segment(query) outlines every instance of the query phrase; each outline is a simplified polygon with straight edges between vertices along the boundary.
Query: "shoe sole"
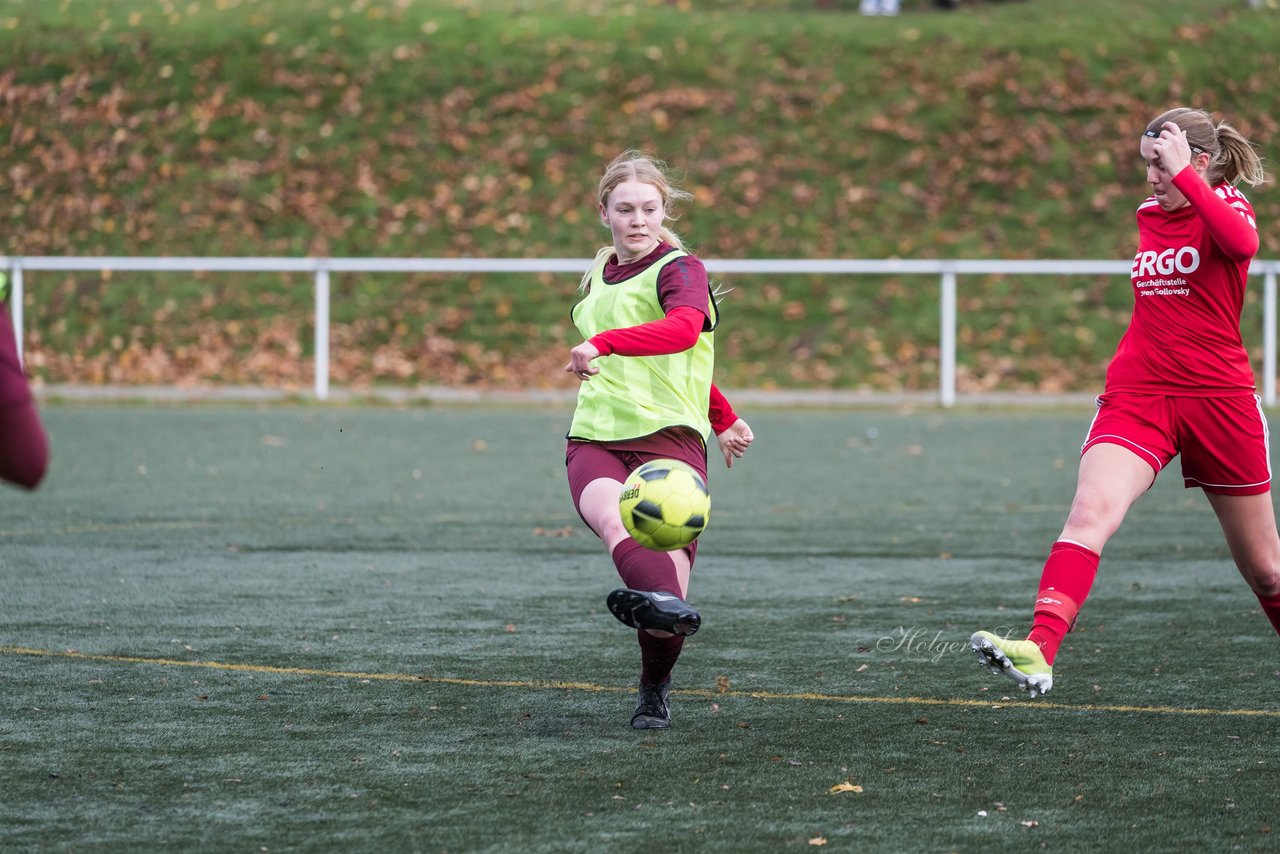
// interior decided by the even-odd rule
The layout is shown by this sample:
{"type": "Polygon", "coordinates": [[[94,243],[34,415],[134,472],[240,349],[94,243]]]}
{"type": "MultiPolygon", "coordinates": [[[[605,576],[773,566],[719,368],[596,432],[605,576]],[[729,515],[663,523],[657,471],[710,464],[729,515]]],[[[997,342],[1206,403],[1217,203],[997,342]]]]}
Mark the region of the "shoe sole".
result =
{"type": "Polygon", "coordinates": [[[648,716],[632,718],[631,727],[638,730],[643,729],[663,729],[670,728],[670,719],[653,718],[648,716]]]}
{"type": "Polygon", "coordinates": [[[1006,653],[993,643],[989,638],[981,637],[975,634],[970,640],[970,646],[976,655],[980,666],[988,667],[992,672],[1003,675],[1015,682],[1020,689],[1028,693],[1029,698],[1034,698],[1049,691],[1052,686],[1052,675],[1036,674],[1030,675],[1018,670],[1006,653]]]}
{"type": "Polygon", "coordinates": [[[691,636],[700,628],[701,618],[697,611],[674,597],[670,600],[657,600],[647,593],[624,588],[612,591],[607,598],[607,605],[611,613],[621,622],[633,628],[665,631],[676,635],[691,636]],[[684,606],[677,614],[662,609],[664,601],[679,602],[684,606]]]}

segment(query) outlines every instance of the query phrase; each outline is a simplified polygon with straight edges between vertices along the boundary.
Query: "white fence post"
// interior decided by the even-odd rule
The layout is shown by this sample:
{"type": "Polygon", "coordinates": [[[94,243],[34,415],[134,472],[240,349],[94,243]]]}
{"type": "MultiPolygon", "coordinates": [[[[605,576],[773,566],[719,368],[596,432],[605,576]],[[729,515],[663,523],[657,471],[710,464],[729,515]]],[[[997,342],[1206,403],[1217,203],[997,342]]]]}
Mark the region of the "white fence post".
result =
{"type": "Polygon", "coordinates": [[[12,322],[14,329],[17,353],[20,365],[24,360],[24,344],[23,340],[24,320],[23,313],[24,291],[23,268],[19,260],[14,260],[10,269],[10,285],[11,293],[9,301],[12,322]]]}
{"type": "Polygon", "coordinates": [[[1264,404],[1268,407],[1276,406],[1277,330],[1277,288],[1276,263],[1267,266],[1264,282],[1264,348],[1263,393],[1264,404]]]}
{"type": "Polygon", "coordinates": [[[317,267],[315,279],[315,317],[314,326],[315,372],[315,395],[320,401],[329,397],[330,289],[330,276],[328,266],[322,263],[317,267]]]}
{"type": "Polygon", "coordinates": [[[940,404],[947,408],[953,407],[956,401],[956,336],[957,314],[956,309],[957,291],[955,270],[945,267],[941,277],[940,294],[940,404]]]}

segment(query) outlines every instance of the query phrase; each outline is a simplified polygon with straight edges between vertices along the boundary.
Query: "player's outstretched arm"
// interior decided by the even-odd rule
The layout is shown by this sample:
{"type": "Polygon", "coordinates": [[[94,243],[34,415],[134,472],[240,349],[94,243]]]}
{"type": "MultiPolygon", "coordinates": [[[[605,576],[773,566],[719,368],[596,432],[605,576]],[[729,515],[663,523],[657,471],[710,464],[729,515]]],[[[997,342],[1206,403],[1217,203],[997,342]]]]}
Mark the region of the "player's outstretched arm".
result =
{"type": "Polygon", "coordinates": [[[589,363],[596,358],[609,355],[632,356],[645,356],[664,355],[681,352],[690,348],[697,342],[705,317],[701,312],[686,306],[678,306],[662,318],[634,326],[605,331],[578,345],[570,351],[570,360],[564,369],[584,381],[599,373],[599,369],[589,363]]]}

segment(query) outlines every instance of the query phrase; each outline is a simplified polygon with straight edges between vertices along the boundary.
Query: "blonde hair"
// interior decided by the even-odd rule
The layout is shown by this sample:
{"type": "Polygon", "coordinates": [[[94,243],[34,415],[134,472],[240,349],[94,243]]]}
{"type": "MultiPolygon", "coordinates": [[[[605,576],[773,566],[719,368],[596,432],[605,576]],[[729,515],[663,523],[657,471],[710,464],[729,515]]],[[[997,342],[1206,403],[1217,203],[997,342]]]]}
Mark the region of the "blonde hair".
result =
{"type": "Polygon", "coordinates": [[[1234,185],[1242,181],[1252,186],[1260,185],[1267,180],[1261,159],[1247,138],[1225,121],[1216,122],[1207,111],[1184,107],[1169,109],[1147,125],[1146,134],[1158,136],[1165,122],[1173,122],[1183,131],[1194,153],[1203,152],[1211,157],[1204,178],[1212,186],[1225,181],[1234,185]]]}
{"type": "MultiPolygon", "coordinates": [[[[648,184],[656,188],[660,194],[667,219],[674,220],[673,207],[676,202],[691,199],[692,194],[676,186],[671,176],[671,170],[663,161],[637,150],[629,149],[616,157],[607,166],[597,186],[596,200],[598,205],[607,208],[609,196],[620,184],[632,180],[648,184]]],[[[589,286],[592,272],[599,263],[614,251],[614,245],[608,244],[599,249],[580,283],[580,290],[585,292],[589,286]]],[[[664,225],[659,230],[659,239],[680,249],[686,249],[676,232],[664,225]]]]}

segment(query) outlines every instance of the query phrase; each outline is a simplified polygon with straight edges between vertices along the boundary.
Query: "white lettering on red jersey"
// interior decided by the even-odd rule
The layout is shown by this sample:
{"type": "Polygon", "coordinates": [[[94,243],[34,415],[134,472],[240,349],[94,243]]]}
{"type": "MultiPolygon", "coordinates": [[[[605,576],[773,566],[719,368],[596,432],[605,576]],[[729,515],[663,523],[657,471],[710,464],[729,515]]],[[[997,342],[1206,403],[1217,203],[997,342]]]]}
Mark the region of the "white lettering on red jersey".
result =
{"type": "MultiPolygon", "coordinates": [[[[1201,213],[1191,203],[1169,213],[1152,196],[1137,208],[1139,242],[1130,273],[1135,302],[1130,324],[1108,369],[1107,391],[1200,396],[1253,392],[1255,384],[1249,357],[1240,337],[1240,320],[1250,259],[1237,260],[1227,256],[1215,239],[1201,213]]],[[[1234,186],[1223,184],[1204,194],[1210,204],[1226,204],[1240,217],[1238,225],[1231,216],[1224,227],[1256,230],[1255,215],[1247,199],[1234,186]]]]}

